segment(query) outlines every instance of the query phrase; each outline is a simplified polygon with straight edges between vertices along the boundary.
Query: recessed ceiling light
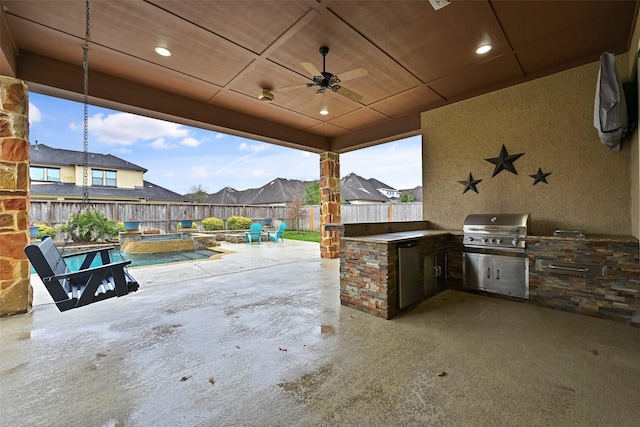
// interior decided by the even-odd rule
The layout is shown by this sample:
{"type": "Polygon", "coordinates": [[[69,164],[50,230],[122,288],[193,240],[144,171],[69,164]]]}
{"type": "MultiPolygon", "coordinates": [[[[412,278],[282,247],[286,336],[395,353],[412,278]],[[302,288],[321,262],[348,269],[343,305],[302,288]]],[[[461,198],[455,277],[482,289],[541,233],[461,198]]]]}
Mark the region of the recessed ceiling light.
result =
{"type": "Polygon", "coordinates": [[[475,51],[476,54],[484,54],[488,52],[492,49],[492,45],[488,44],[484,45],[483,45],[477,48],[475,51]]]}
{"type": "Polygon", "coordinates": [[[328,115],[329,113],[327,109],[325,108],[323,108],[320,112],[321,115],[328,115]]]}
{"type": "Polygon", "coordinates": [[[167,57],[172,55],[171,51],[163,47],[157,47],[154,49],[157,54],[167,57]]]}

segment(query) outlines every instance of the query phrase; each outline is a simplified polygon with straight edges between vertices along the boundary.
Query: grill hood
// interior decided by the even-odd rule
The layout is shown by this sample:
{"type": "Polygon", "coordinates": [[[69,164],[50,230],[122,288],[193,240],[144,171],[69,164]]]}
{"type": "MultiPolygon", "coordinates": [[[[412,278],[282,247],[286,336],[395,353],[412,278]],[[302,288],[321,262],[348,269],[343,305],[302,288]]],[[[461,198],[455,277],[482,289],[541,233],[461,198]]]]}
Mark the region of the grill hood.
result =
{"type": "Polygon", "coordinates": [[[467,228],[480,229],[486,231],[489,229],[494,229],[498,230],[512,228],[517,228],[524,229],[525,233],[529,226],[529,214],[471,214],[466,217],[463,228],[463,232],[467,232],[467,228]]]}

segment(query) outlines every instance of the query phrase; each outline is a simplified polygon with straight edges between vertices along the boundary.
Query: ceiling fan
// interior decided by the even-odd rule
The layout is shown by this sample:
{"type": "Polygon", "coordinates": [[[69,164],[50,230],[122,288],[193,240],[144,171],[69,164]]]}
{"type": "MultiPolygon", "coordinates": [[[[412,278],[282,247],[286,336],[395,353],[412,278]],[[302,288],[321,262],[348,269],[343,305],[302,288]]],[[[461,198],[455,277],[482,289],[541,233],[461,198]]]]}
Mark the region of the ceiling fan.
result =
{"type": "Polygon", "coordinates": [[[321,72],[312,64],[308,62],[301,62],[301,64],[313,77],[313,83],[301,84],[275,89],[276,92],[282,92],[307,87],[318,87],[316,94],[323,94],[328,89],[349,99],[355,102],[361,102],[362,96],[338,84],[346,81],[351,80],[368,75],[367,69],[359,68],[336,75],[326,71],[326,56],[329,51],[329,47],[323,46],[318,50],[323,57],[323,71],[321,72]]]}

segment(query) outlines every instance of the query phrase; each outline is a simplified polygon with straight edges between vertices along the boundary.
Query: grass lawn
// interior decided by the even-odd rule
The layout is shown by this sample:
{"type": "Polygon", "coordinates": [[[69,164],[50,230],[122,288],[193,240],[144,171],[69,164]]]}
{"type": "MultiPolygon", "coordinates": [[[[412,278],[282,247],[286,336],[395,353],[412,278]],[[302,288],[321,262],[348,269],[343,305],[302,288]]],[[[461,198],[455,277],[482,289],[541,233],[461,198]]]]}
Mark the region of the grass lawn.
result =
{"type": "Polygon", "coordinates": [[[283,234],[283,238],[286,239],[306,241],[320,243],[320,233],[311,231],[302,231],[304,230],[298,231],[293,230],[291,231],[285,231],[283,234]]]}

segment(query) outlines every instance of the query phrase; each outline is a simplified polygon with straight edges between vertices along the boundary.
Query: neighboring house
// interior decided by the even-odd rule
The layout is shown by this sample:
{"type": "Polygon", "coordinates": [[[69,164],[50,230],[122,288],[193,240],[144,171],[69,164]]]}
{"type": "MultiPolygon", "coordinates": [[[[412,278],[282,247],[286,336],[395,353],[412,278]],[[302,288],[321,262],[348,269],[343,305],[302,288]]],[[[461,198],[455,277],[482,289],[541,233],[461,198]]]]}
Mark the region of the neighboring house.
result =
{"type": "Polygon", "coordinates": [[[305,187],[312,182],[291,179],[277,178],[262,187],[238,191],[230,187],[226,187],[219,191],[208,196],[204,203],[211,204],[215,204],[256,205],[285,205],[300,198],[304,198],[304,193],[305,187]]]}
{"type": "Polygon", "coordinates": [[[401,192],[398,190],[393,188],[386,184],[379,181],[374,178],[367,180],[382,194],[393,201],[399,200],[401,196],[401,192]]]}
{"type": "Polygon", "coordinates": [[[232,205],[240,205],[239,198],[243,192],[230,187],[225,187],[216,193],[212,193],[205,199],[203,203],[209,204],[232,205]]]}
{"type": "MultiPolygon", "coordinates": [[[[148,170],[122,159],[109,154],[88,153],[88,191],[90,200],[141,202],[151,201],[174,202],[192,202],[190,198],[171,191],[144,180],[143,175],[148,170]]],[[[77,200],[83,198],[83,176],[84,152],[54,148],[41,144],[31,145],[30,160],[30,196],[32,200],[77,200]]]]}
{"type": "MultiPolygon", "coordinates": [[[[208,196],[204,203],[226,205],[285,205],[299,198],[304,196],[304,188],[313,181],[305,181],[277,178],[262,187],[244,190],[236,190],[230,187],[226,187],[208,196]]],[[[398,202],[402,192],[387,185],[375,179],[367,179],[352,173],[341,179],[341,198],[344,202],[352,204],[381,203],[398,202]]],[[[404,190],[411,192],[415,191],[416,201],[422,200],[422,187],[417,187],[413,190],[404,190]]]]}
{"type": "Polygon", "coordinates": [[[341,199],[346,202],[352,204],[381,203],[387,203],[391,201],[390,198],[385,195],[378,189],[381,188],[392,190],[389,186],[373,179],[371,180],[365,179],[355,173],[351,173],[341,179],[341,199]]]}

